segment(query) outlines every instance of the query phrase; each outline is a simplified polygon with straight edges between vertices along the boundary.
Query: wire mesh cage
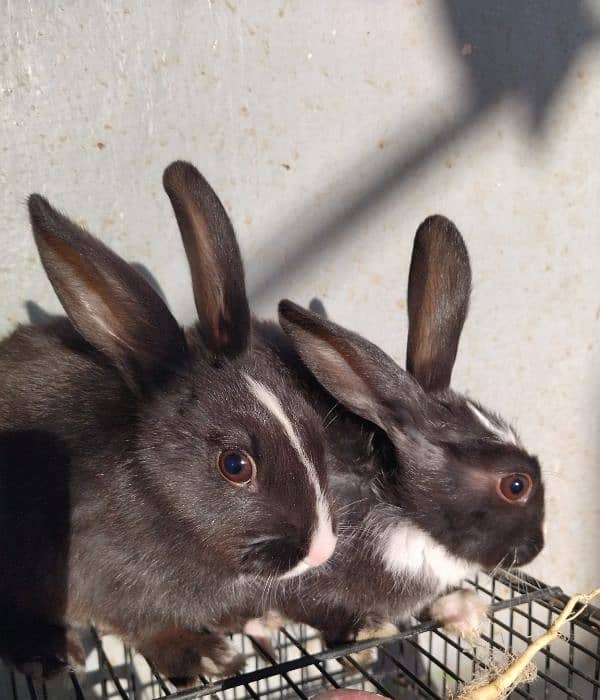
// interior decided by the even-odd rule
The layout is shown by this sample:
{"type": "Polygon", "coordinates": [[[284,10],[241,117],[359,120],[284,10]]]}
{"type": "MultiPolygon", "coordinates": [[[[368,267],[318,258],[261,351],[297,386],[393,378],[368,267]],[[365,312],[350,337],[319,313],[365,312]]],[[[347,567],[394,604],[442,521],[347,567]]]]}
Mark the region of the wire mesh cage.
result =
{"type": "MultiPolygon", "coordinates": [[[[559,588],[548,587],[522,573],[499,572],[493,577],[482,575],[468,582],[491,607],[490,617],[480,641],[474,646],[447,634],[432,623],[421,624],[384,639],[368,640],[329,650],[323,648],[318,633],[302,625],[291,625],[278,631],[273,646],[274,656],[248,636],[236,635],[232,638],[247,658],[246,670],[242,675],[222,680],[203,679],[195,689],[178,692],[138,654],[114,638],[100,638],[93,629],[89,631],[87,673],[81,678],[74,674],[46,683],[37,682],[4,666],[0,667],[0,698],[14,700],[86,700],[95,699],[150,700],[170,696],[179,700],[206,697],[221,700],[241,700],[245,698],[308,698],[326,689],[346,687],[375,691],[400,700],[423,698],[447,699],[464,684],[512,654],[520,654],[532,638],[544,633],[568,599],[559,588]],[[365,662],[365,650],[373,659],[372,663],[365,662]]],[[[575,620],[565,626],[563,636],[536,656],[537,679],[512,691],[511,698],[600,700],[600,610],[590,606],[575,620]]]]}

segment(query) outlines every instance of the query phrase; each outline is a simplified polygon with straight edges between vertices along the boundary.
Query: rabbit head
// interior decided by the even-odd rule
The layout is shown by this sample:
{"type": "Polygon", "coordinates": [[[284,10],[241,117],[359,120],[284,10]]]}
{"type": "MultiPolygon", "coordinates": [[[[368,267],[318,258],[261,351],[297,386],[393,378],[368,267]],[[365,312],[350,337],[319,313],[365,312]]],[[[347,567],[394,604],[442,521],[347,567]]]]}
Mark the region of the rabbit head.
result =
{"type": "Polygon", "coordinates": [[[69,318],[101,365],[123,401],[123,434],[114,446],[100,445],[131,475],[123,495],[123,510],[134,508],[138,496],[144,504],[146,522],[137,524],[131,536],[140,538],[139,547],[162,537],[189,558],[210,562],[212,572],[266,576],[291,576],[324,562],[336,546],[324,467],[324,438],[320,421],[269,344],[254,328],[247,303],[242,262],[232,225],[216,194],[194,166],[178,161],[165,169],[164,185],[174,209],[189,262],[198,317],[197,325],[185,332],[143,275],[87,232],[54,209],[40,194],[29,197],[30,216],[38,251],[47,274],[69,318]]]}
{"type": "Polygon", "coordinates": [[[304,363],[335,399],[385,432],[393,447],[394,457],[386,461],[375,483],[380,502],[396,508],[396,512],[465,564],[490,569],[498,565],[522,565],[533,559],[543,546],[544,490],[538,460],[526,451],[513,429],[495,414],[449,387],[459,339],[467,312],[471,283],[469,258],[462,237],[452,223],[439,215],[424,220],[415,237],[408,289],[409,328],[406,372],[387,355],[366,339],[288,301],[280,302],[280,321],[304,363]]]}

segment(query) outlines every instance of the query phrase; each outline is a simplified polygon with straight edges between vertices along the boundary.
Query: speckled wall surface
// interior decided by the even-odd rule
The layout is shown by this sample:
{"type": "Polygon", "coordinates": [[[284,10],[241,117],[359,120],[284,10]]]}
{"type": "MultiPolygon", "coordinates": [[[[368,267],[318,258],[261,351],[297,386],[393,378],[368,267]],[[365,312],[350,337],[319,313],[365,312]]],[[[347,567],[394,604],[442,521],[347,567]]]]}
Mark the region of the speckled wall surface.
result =
{"type": "Polygon", "coordinates": [[[547,480],[548,545],[530,571],[570,591],[600,584],[600,177],[598,166],[600,83],[600,3],[553,0],[538,2],[306,0],[246,2],[228,1],[4,2],[0,11],[1,121],[0,202],[2,221],[0,268],[0,332],[25,319],[27,299],[52,312],[59,307],[38,263],[23,204],[28,192],[40,191],[129,259],[142,262],[154,272],[181,322],[193,319],[193,303],[177,229],[161,185],[162,168],[177,156],[195,161],[220,193],[238,229],[255,310],[271,316],[282,295],[304,303],[319,295],[334,318],[364,333],[402,362],[406,330],[405,289],[412,236],[420,220],[436,211],[453,218],[465,236],[474,266],[474,296],[455,371],[455,385],[513,420],[525,443],[542,458],[547,480]]]}

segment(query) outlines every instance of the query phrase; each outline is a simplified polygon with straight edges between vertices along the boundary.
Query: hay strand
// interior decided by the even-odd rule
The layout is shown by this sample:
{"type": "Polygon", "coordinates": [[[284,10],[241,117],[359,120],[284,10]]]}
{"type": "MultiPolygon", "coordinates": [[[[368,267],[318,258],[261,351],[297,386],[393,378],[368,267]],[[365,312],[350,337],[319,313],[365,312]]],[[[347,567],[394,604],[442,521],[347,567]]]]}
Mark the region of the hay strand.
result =
{"type": "Polygon", "coordinates": [[[517,657],[504,668],[495,672],[492,680],[476,680],[463,688],[455,698],[455,700],[504,700],[519,683],[531,681],[535,676],[535,667],[533,663],[534,656],[546,646],[559,637],[559,630],[563,625],[576,619],[594,598],[600,596],[600,587],[590,593],[584,594],[578,594],[570,598],[561,612],[547,631],[529,644],[523,653],[517,657]],[[576,605],[582,605],[580,609],[574,612],[576,605]]]}

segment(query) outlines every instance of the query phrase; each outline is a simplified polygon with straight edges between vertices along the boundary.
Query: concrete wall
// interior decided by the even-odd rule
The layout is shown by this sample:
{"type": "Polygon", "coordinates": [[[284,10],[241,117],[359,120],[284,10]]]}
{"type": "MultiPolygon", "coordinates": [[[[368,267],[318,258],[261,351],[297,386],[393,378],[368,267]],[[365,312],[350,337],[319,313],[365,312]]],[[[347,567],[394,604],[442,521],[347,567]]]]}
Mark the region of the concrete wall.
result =
{"type": "Polygon", "coordinates": [[[52,312],[59,307],[37,259],[22,203],[29,191],[41,191],[127,258],[142,262],[154,272],[181,321],[193,320],[193,303],[176,226],[160,183],[163,167],[178,156],[195,161],[220,193],[238,229],[255,310],[271,316],[282,295],[304,303],[319,295],[334,318],[364,333],[402,362],[406,332],[405,289],[412,236],[420,220],[436,211],[453,218],[468,241],[474,269],[474,297],[455,372],[455,385],[513,420],[525,443],[542,458],[547,480],[548,545],[530,571],[571,591],[600,583],[600,269],[598,139],[600,3],[577,2],[385,1],[334,0],[227,1],[13,2],[5,0],[0,11],[1,120],[0,205],[2,220],[0,267],[0,330],[4,333],[26,318],[27,299],[52,312]]]}

